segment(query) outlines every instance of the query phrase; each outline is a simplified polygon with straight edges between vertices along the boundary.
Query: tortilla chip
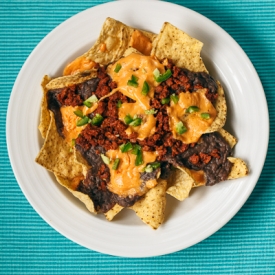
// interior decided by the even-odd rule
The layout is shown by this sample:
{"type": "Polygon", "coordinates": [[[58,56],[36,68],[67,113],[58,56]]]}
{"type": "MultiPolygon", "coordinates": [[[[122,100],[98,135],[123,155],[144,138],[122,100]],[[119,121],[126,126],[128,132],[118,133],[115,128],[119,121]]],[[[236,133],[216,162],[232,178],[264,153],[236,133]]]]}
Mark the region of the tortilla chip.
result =
{"type": "Polygon", "coordinates": [[[149,225],[152,229],[156,229],[163,223],[164,219],[164,215],[166,203],[165,190],[166,192],[167,183],[165,180],[159,179],[158,182],[157,186],[149,190],[142,199],[136,202],[130,209],[133,209],[136,213],[136,214],[145,224],[149,225]]]}
{"type": "Polygon", "coordinates": [[[237,138],[232,135],[228,132],[222,128],[218,130],[218,131],[225,140],[227,141],[231,148],[233,148],[236,144],[237,142],[237,138]]]}
{"type": "Polygon", "coordinates": [[[228,157],[228,159],[233,165],[230,173],[228,177],[228,179],[235,179],[246,176],[248,173],[248,168],[246,164],[242,159],[238,158],[228,157]]]}
{"type": "Polygon", "coordinates": [[[43,95],[41,104],[40,119],[40,123],[38,127],[39,130],[43,139],[45,139],[47,134],[48,129],[50,124],[51,118],[50,113],[47,107],[47,100],[46,96],[47,92],[46,85],[50,82],[51,78],[49,76],[45,75],[43,78],[41,85],[42,87],[43,95]]]}
{"type": "MultiPolygon", "coordinates": [[[[104,23],[101,30],[100,34],[97,40],[93,46],[85,53],[81,56],[76,59],[80,59],[91,60],[96,62],[102,65],[106,65],[119,59],[130,45],[132,35],[135,29],[124,24],[116,20],[111,18],[107,18],[104,23]]],[[[139,30],[141,33],[151,41],[155,40],[156,35],[150,32],[139,30]]]]}
{"type": "Polygon", "coordinates": [[[104,214],[107,220],[109,221],[113,220],[113,218],[125,207],[123,207],[119,205],[117,203],[114,207],[104,214]]]}
{"type": "Polygon", "coordinates": [[[70,145],[61,137],[59,135],[56,128],[54,117],[53,113],[50,113],[51,119],[49,127],[45,141],[36,159],[36,162],[43,166],[50,171],[63,177],[67,179],[72,179],[78,176],[82,175],[82,165],[76,163],[75,156],[71,149],[70,145]]]}
{"type": "Polygon", "coordinates": [[[89,196],[76,190],[77,186],[78,186],[79,182],[82,178],[83,177],[77,177],[73,179],[69,179],[59,176],[61,175],[55,174],[57,181],[68,190],[77,198],[82,202],[84,203],[88,210],[92,213],[96,214],[96,210],[95,210],[93,201],[91,200],[89,196]]]}
{"type": "Polygon", "coordinates": [[[172,196],[180,201],[182,201],[189,196],[189,194],[192,188],[195,183],[191,176],[183,169],[176,169],[171,176],[170,180],[169,178],[169,183],[173,184],[167,189],[166,193],[172,196]]]}
{"type": "Polygon", "coordinates": [[[84,72],[73,75],[58,77],[53,79],[46,85],[46,89],[48,90],[52,90],[62,88],[67,87],[81,83],[90,79],[98,77],[97,76],[97,71],[95,70],[91,70],[91,71],[83,73],[84,72]]]}
{"type": "Polygon", "coordinates": [[[167,58],[171,60],[176,66],[187,69],[194,72],[208,72],[204,64],[200,55],[203,43],[187,34],[166,21],[162,27],[160,33],[154,41],[151,55],[155,55],[160,60],[167,58]]]}
{"type": "Polygon", "coordinates": [[[221,82],[217,81],[218,89],[218,97],[214,105],[215,108],[217,112],[217,115],[215,119],[211,125],[207,130],[206,133],[214,132],[219,130],[219,129],[223,127],[226,121],[227,112],[227,108],[225,96],[223,88],[220,83],[221,82]]]}

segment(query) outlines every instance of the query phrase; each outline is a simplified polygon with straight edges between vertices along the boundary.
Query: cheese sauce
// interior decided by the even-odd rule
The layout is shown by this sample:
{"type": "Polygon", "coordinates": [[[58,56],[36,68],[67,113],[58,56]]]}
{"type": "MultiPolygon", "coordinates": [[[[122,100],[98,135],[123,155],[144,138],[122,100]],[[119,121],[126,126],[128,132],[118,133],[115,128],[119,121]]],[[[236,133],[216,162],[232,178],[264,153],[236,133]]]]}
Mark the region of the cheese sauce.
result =
{"type": "Polygon", "coordinates": [[[154,89],[158,84],[154,78],[153,72],[156,68],[162,73],[165,71],[164,66],[155,58],[149,56],[145,56],[135,53],[133,53],[128,56],[121,59],[108,68],[107,72],[117,84],[117,89],[126,96],[134,100],[134,103],[124,103],[119,110],[119,119],[123,121],[126,115],[137,116],[143,118],[141,126],[133,127],[129,127],[128,132],[138,132],[138,139],[143,139],[153,134],[155,130],[156,121],[153,115],[145,115],[145,110],[150,110],[150,99],[154,97],[154,89]],[[147,95],[142,95],[142,91],[144,80],[149,84],[149,91],[147,95]],[[126,83],[131,80],[132,76],[137,77],[137,87],[130,86],[126,83]],[[114,71],[118,63],[122,66],[118,73],[114,71]]]}
{"type": "Polygon", "coordinates": [[[129,153],[123,153],[119,150],[109,150],[106,154],[111,161],[109,165],[110,173],[110,182],[108,185],[108,189],[112,192],[121,196],[127,196],[142,195],[150,189],[157,185],[157,180],[155,179],[147,181],[144,185],[140,178],[140,173],[142,173],[144,168],[147,164],[155,161],[157,156],[156,152],[143,152],[143,164],[138,166],[135,165],[136,155],[129,153]],[[117,170],[112,169],[113,162],[116,158],[120,159],[119,165],[117,170]]]}
{"type": "Polygon", "coordinates": [[[72,140],[77,138],[80,133],[86,126],[87,125],[82,126],[78,126],[76,125],[77,121],[82,118],[80,118],[73,113],[77,110],[78,110],[82,111],[83,115],[86,115],[92,112],[96,109],[98,104],[96,103],[90,108],[85,107],[87,106],[74,106],[76,107],[70,106],[63,106],[60,108],[64,129],[63,127],[63,132],[66,142],[71,143],[72,140]]]}
{"type": "Polygon", "coordinates": [[[207,130],[214,120],[217,114],[216,110],[210,101],[205,96],[206,89],[202,89],[192,93],[188,92],[179,94],[179,101],[175,104],[172,100],[169,107],[167,107],[167,112],[169,116],[169,122],[172,133],[174,138],[178,139],[187,144],[197,142],[202,134],[207,130]],[[177,133],[177,125],[181,120],[187,129],[187,131],[181,135],[177,133]],[[186,113],[186,110],[191,106],[195,106],[199,108],[199,111],[194,112],[190,113],[186,113]],[[207,113],[210,115],[209,119],[203,119],[201,116],[202,113],[207,113]]]}
{"type": "Polygon", "coordinates": [[[80,56],[70,63],[64,68],[63,75],[65,76],[67,75],[71,75],[88,70],[90,70],[94,67],[96,63],[93,61],[83,56],[80,56]]]}

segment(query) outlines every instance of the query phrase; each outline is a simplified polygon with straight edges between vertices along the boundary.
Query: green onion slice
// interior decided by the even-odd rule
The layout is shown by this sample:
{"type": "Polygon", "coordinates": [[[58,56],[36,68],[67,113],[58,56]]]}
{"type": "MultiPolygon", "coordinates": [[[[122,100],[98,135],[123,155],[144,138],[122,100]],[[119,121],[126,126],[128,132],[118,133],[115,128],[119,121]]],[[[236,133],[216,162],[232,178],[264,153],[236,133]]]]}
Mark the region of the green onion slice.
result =
{"type": "Polygon", "coordinates": [[[118,100],[117,104],[117,108],[121,108],[122,105],[122,101],[120,100],[118,100]]]}
{"type": "Polygon", "coordinates": [[[141,94],[146,96],[148,93],[150,89],[149,84],[145,81],[144,81],[141,93],[143,93],[141,94]]]}
{"type": "Polygon", "coordinates": [[[157,82],[159,83],[164,81],[168,79],[171,75],[172,77],[172,73],[170,69],[167,70],[164,74],[160,74],[159,70],[157,69],[156,68],[153,72],[154,77],[156,81],[157,82]]]}
{"type": "Polygon", "coordinates": [[[88,123],[89,121],[89,117],[85,116],[84,117],[76,122],[76,125],[79,126],[77,127],[82,126],[88,123]]]}
{"type": "Polygon", "coordinates": [[[74,114],[79,117],[83,118],[83,112],[82,111],[78,109],[79,110],[74,111],[74,114]]]}
{"type": "Polygon", "coordinates": [[[201,118],[206,119],[210,119],[210,114],[208,113],[201,113],[201,118]]]}
{"type": "Polygon", "coordinates": [[[133,145],[129,142],[128,142],[125,144],[120,145],[120,147],[119,147],[122,153],[128,152],[129,151],[133,149],[133,145]]]}
{"type": "Polygon", "coordinates": [[[104,163],[108,165],[110,164],[110,159],[106,156],[103,154],[101,154],[101,157],[104,163]]]}
{"type": "Polygon", "coordinates": [[[190,113],[197,112],[200,110],[199,107],[195,106],[191,106],[186,109],[186,113],[190,113]]]}
{"type": "Polygon", "coordinates": [[[133,120],[133,119],[129,114],[125,116],[124,120],[125,124],[129,125],[133,120]]]}
{"type": "Polygon", "coordinates": [[[140,150],[141,152],[141,146],[137,144],[135,144],[134,143],[133,148],[131,152],[132,154],[137,155],[140,150]]]}
{"type": "Polygon", "coordinates": [[[96,114],[91,120],[91,124],[97,126],[99,126],[102,122],[104,118],[99,114],[96,114]]]}
{"type": "Polygon", "coordinates": [[[120,159],[118,158],[117,157],[114,161],[112,168],[113,170],[117,170],[120,162],[120,159]]]}
{"type": "Polygon", "coordinates": [[[93,105],[91,104],[98,102],[98,97],[97,99],[96,95],[93,95],[87,99],[82,103],[89,108],[93,105]]]}
{"type": "Polygon", "coordinates": [[[128,80],[127,84],[128,86],[132,86],[136,88],[137,86],[138,88],[138,84],[137,80],[138,82],[138,77],[137,77],[133,75],[132,76],[130,80],[128,80]]]}
{"type": "Polygon", "coordinates": [[[115,68],[114,71],[114,72],[118,73],[120,71],[121,67],[122,67],[120,63],[117,63],[115,68]]]}
{"type": "Polygon", "coordinates": [[[138,166],[144,163],[143,162],[142,150],[138,150],[135,162],[135,166],[138,166]]]}
{"type": "Polygon", "coordinates": [[[163,104],[168,104],[170,102],[170,98],[168,96],[167,98],[163,98],[161,101],[162,104],[165,105],[163,104]]]}
{"type": "Polygon", "coordinates": [[[172,94],[170,97],[171,99],[175,104],[178,103],[179,99],[179,98],[176,94],[172,94]]]}
{"type": "Polygon", "coordinates": [[[134,119],[131,123],[130,121],[129,125],[135,127],[141,125],[142,119],[141,118],[138,118],[134,119]]]}
{"type": "Polygon", "coordinates": [[[160,163],[158,162],[154,162],[149,164],[144,168],[145,173],[146,172],[149,173],[156,169],[160,167],[160,163]]]}
{"type": "Polygon", "coordinates": [[[181,121],[177,123],[176,128],[176,132],[181,135],[182,134],[186,132],[187,130],[187,129],[183,123],[182,121],[181,121]]]}
{"type": "Polygon", "coordinates": [[[152,115],[157,113],[158,111],[153,108],[149,110],[145,110],[145,114],[149,115],[153,114],[152,115]]]}

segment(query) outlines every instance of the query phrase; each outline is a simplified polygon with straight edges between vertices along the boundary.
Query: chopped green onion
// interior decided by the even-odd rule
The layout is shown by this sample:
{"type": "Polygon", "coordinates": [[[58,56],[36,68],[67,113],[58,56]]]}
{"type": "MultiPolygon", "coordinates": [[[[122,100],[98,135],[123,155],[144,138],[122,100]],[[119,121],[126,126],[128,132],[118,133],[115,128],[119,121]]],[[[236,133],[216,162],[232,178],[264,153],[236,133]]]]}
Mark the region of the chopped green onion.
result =
{"type": "Polygon", "coordinates": [[[154,162],[149,164],[144,168],[145,173],[146,172],[149,173],[156,169],[160,167],[160,163],[158,162],[154,162]]]}
{"type": "Polygon", "coordinates": [[[118,158],[117,157],[114,161],[112,168],[113,170],[117,170],[119,165],[120,159],[118,158]]]}
{"type": "Polygon", "coordinates": [[[133,120],[133,119],[129,114],[125,116],[124,120],[125,124],[129,125],[133,120]]]}
{"type": "Polygon", "coordinates": [[[148,93],[150,89],[149,84],[145,81],[144,81],[141,93],[143,93],[141,94],[146,96],[148,93]]]}
{"type": "Polygon", "coordinates": [[[186,132],[187,130],[187,129],[183,123],[182,121],[181,121],[177,123],[176,128],[176,132],[181,135],[182,134],[186,132]]]}
{"type": "Polygon", "coordinates": [[[122,101],[120,100],[118,100],[117,104],[117,108],[121,108],[122,105],[122,101]]]}
{"type": "Polygon", "coordinates": [[[155,69],[153,73],[154,75],[154,77],[156,81],[157,82],[159,83],[164,81],[168,79],[171,75],[172,77],[172,73],[170,69],[167,70],[164,74],[160,74],[159,70],[157,69],[155,69]]]}
{"type": "Polygon", "coordinates": [[[138,149],[136,158],[135,162],[135,166],[139,166],[139,165],[143,164],[143,159],[142,152],[143,151],[139,150],[138,149]]]}
{"type": "Polygon", "coordinates": [[[161,101],[162,104],[165,105],[163,104],[168,104],[170,102],[170,98],[168,96],[167,98],[163,98],[161,101]]]}
{"type": "Polygon", "coordinates": [[[71,144],[70,152],[73,152],[73,148],[75,147],[76,141],[75,139],[72,139],[71,144]]]}
{"type": "Polygon", "coordinates": [[[197,112],[200,110],[197,106],[191,106],[186,109],[186,113],[190,113],[197,112]]]}
{"type": "Polygon", "coordinates": [[[129,125],[135,127],[141,125],[142,119],[141,118],[138,118],[134,119],[131,123],[130,121],[129,125]]]}
{"type": "Polygon", "coordinates": [[[103,118],[100,114],[96,114],[91,120],[91,124],[97,126],[98,126],[102,123],[103,119],[103,118]]]}
{"type": "Polygon", "coordinates": [[[140,150],[141,150],[141,146],[137,144],[135,144],[134,143],[133,148],[131,152],[132,154],[137,155],[140,150]]]}
{"type": "Polygon", "coordinates": [[[82,126],[88,123],[89,121],[89,117],[85,116],[84,117],[76,122],[77,127],[78,126],[82,126]]]}
{"type": "Polygon", "coordinates": [[[153,108],[149,110],[145,110],[145,114],[149,115],[153,114],[156,114],[158,111],[153,108]]]}
{"type": "Polygon", "coordinates": [[[206,119],[210,119],[210,114],[208,113],[201,113],[201,118],[206,119]]]}
{"type": "Polygon", "coordinates": [[[90,108],[92,105],[92,103],[94,103],[98,102],[98,97],[97,99],[96,95],[92,95],[92,96],[85,100],[83,103],[86,107],[90,108]]]}
{"type": "Polygon", "coordinates": [[[178,104],[179,98],[177,95],[173,94],[170,96],[171,100],[176,104],[177,102],[178,104]]]}
{"type": "Polygon", "coordinates": [[[120,71],[121,67],[122,67],[120,63],[117,63],[115,68],[114,71],[114,72],[118,73],[120,71]]]}
{"type": "Polygon", "coordinates": [[[83,118],[83,112],[82,111],[78,109],[79,110],[74,111],[74,114],[79,117],[83,118]]]}
{"type": "Polygon", "coordinates": [[[128,151],[132,150],[133,146],[129,141],[128,143],[120,145],[120,147],[119,147],[122,153],[128,152],[128,151]]]}
{"type": "Polygon", "coordinates": [[[110,165],[110,159],[106,156],[103,154],[101,154],[101,157],[104,163],[108,165],[109,163],[110,165]]]}
{"type": "Polygon", "coordinates": [[[138,77],[137,77],[133,75],[132,76],[130,80],[128,80],[127,84],[128,86],[132,86],[136,88],[137,86],[138,88],[138,84],[137,80],[138,82],[138,77]]]}

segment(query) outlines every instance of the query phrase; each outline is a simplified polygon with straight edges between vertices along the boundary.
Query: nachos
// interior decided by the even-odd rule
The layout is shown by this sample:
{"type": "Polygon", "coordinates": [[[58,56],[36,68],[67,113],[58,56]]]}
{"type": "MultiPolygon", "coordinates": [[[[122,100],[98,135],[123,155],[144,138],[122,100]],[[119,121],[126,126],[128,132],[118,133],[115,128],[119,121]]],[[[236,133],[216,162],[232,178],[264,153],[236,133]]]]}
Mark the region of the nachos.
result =
{"type": "Polygon", "coordinates": [[[112,220],[123,208],[133,209],[143,222],[156,229],[163,223],[166,204],[166,193],[181,201],[187,198],[191,189],[200,186],[211,186],[225,180],[243,177],[249,172],[244,160],[232,157],[232,151],[237,139],[223,129],[226,119],[227,107],[223,88],[221,84],[210,76],[201,58],[200,54],[203,44],[169,23],[165,23],[158,35],[141,30],[137,30],[111,18],[107,18],[96,43],[85,53],[64,67],[64,75],[57,78],[44,77],[42,82],[43,96],[39,129],[45,141],[36,159],[36,161],[54,174],[58,182],[84,203],[91,213],[104,213],[107,219],[112,220]]]}

